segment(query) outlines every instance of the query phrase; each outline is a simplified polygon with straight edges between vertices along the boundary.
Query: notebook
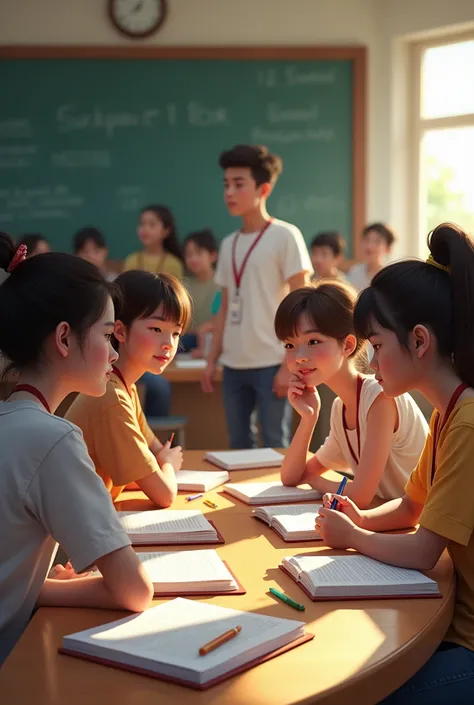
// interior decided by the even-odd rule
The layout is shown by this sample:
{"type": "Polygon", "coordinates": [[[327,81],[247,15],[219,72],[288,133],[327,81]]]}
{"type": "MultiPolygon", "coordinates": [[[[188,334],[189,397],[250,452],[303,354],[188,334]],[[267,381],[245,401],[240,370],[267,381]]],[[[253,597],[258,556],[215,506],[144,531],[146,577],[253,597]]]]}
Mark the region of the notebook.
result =
{"type": "Polygon", "coordinates": [[[315,520],[321,506],[321,504],[307,504],[299,505],[282,505],[258,507],[252,511],[253,516],[258,519],[264,521],[282,537],[284,541],[309,541],[320,540],[321,538],[315,527],[315,520]]]}
{"type": "Polygon", "coordinates": [[[310,555],[302,555],[283,558],[281,568],[287,572],[313,600],[354,599],[363,599],[405,597],[440,597],[438,586],[436,582],[417,570],[395,567],[364,556],[355,554],[334,556],[310,555]]]}
{"type": "Polygon", "coordinates": [[[175,367],[179,369],[205,369],[207,366],[207,359],[182,358],[178,357],[175,360],[175,367]]]}
{"type": "MultiPolygon", "coordinates": [[[[137,556],[142,563],[153,584],[155,596],[239,594],[245,594],[245,591],[231,572],[226,564],[212,548],[191,551],[147,552],[137,552],[137,556]]],[[[96,570],[92,573],[100,576],[100,571],[96,570]]]]}
{"type": "Polygon", "coordinates": [[[270,448],[258,448],[258,449],[206,452],[205,459],[214,464],[227,470],[253,469],[255,468],[276,467],[281,465],[284,457],[282,454],[270,448]]]}
{"type": "Polygon", "coordinates": [[[126,511],[118,512],[122,525],[134,545],[161,544],[188,544],[211,543],[223,543],[223,540],[214,527],[199,510],[178,510],[168,509],[164,510],[136,511],[138,512],[126,511]]]}
{"type": "Polygon", "coordinates": [[[226,484],[224,488],[225,492],[247,504],[251,505],[274,504],[278,503],[299,502],[321,499],[321,493],[313,489],[307,484],[297,487],[290,487],[282,485],[281,482],[275,481],[276,482],[254,483],[246,483],[226,484]]]}
{"type": "Polygon", "coordinates": [[[198,601],[176,598],[138,614],[63,637],[60,652],[163,679],[200,689],[206,688],[313,638],[312,634],[306,634],[304,622],[273,617],[257,613],[240,611],[198,601]],[[199,656],[199,648],[210,641],[237,626],[241,626],[241,631],[237,636],[205,656],[199,656]]]}
{"type": "Polygon", "coordinates": [[[202,492],[210,490],[223,484],[229,480],[229,474],[226,470],[216,471],[203,471],[181,470],[176,473],[176,477],[179,491],[202,492]]]}

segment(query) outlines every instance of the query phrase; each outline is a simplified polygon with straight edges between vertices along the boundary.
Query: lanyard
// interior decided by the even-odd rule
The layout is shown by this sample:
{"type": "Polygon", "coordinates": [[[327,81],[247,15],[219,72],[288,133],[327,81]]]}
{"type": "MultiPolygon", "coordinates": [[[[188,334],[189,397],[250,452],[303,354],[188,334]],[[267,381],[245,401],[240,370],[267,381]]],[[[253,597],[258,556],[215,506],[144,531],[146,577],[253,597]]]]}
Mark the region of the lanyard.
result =
{"type": "MultiPolygon", "coordinates": [[[[166,257],[166,251],[161,256],[155,268],[155,274],[161,273],[166,257]]],[[[145,268],[145,262],[144,255],[140,251],[137,263],[139,269],[146,271],[145,268]]]]}
{"type": "Polygon", "coordinates": [[[31,385],[27,384],[19,384],[14,387],[11,393],[20,392],[18,391],[23,391],[27,392],[36,398],[44,407],[48,413],[52,413],[50,407],[47,401],[41,392],[35,387],[31,385]]]}
{"type": "Polygon", "coordinates": [[[450,399],[443,419],[440,427],[438,428],[440,418],[439,413],[435,420],[433,434],[433,447],[432,458],[431,481],[432,485],[436,469],[436,459],[437,447],[441,433],[447,421],[462,393],[467,389],[469,385],[462,383],[456,389],[450,399]]]}
{"type": "Polygon", "coordinates": [[[125,388],[125,391],[126,389],[128,395],[131,396],[128,387],[124,378],[121,372],[116,366],[112,366],[112,370],[113,372],[119,379],[125,388]]]}
{"type": "Polygon", "coordinates": [[[240,270],[237,269],[236,258],[236,250],[238,237],[242,234],[240,230],[235,236],[232,243],[232,265],[235,284],[237,294],[238,294],[243,274],[249,258],[252,252],[265,232],[272,222],[274,218],[270,218],[265,224],[252,244],[249,248],[241,264],[240,270]]]}
{"type": "Polygon", "coordinates": [[[346,409],[344,404],[343,406],[342,411],[342,420],[344,432],[347,444],[352,457],[357,464],[359,463],[360,453],[360,429],[359,414],[360,398],[363,382],[363,378],[359,375],[357,379],[357,399],[356,404],[357,408],[356,413],[356,424],[357,448],[359,457],[357,457],[351,445],[347,431],[345,420],[345,413],[346,409]]]}

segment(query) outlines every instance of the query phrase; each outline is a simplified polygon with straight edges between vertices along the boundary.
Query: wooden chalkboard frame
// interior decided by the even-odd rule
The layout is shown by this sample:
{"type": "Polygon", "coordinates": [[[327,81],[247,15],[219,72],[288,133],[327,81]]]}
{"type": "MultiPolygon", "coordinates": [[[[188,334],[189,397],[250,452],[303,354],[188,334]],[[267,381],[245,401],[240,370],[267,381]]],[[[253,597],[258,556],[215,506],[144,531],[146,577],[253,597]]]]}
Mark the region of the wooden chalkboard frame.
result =
{"type": "Polygon", "coordinates": [[[191,47],[123,46],[21,46],[7,46],[0,46],[0,59],[124,59],[133,60],[154,59],[158,60],[175,59],[242,60],[320,60],[351,61],[353,68],[352,135],[353,152],[352,181],[352,231],[353,257],[360,260],[360,237],[366,218],[366,80],[367,49],[363,46],[264,46],[191,47]]]}

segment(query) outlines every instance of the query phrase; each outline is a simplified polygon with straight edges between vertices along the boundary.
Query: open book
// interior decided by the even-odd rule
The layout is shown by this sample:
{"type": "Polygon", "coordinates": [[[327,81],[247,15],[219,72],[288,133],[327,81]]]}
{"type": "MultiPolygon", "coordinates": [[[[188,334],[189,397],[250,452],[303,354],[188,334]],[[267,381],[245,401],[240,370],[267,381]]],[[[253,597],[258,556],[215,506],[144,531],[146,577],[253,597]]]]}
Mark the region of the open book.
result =
{"type": "Polygon", "coordinates": [[[270,448],[256,448],[258,449],[239,450],[223,451],[207,452],[205,456],[206,460],[214,464],[227,470],[254,469],[254,468],[275,467],[281,466],[284,456],[280,453],[270,448]]]}
{"type": "Polygon", "coordinates": [[[355,554],[351,555],[329,556],[315,554],[311,555],[301,555],[283,558],[281,567],[292,577],[313,600],[352,599],[406,597],[440,597],[437,583],[433,580],[417,570],[395,567],[364,556],[355,554]]]}
{"type": "Polygon", "coordinates": [[[229,478],[229,474],[226,470],[216,471],[204,471],[180,470],[176,473],[176,477],[178,484],[178,491],[204,492],[224,484],[229,478]]]}
{"type": "Polygon", "coordinates": [[[123,527],[130,538],[133,545],[162,544],[188,544],[211,543],[223,543],[223,539],[218,534],[215,528],[199,510],[169,510],[131,511],[118,512],[123,527]]]}
{"type": "Polygon", "coordinates": [[[286,650],[311,639],[312,635],[306,634],[304,622],[230,609],[211,604],[181,598],[177,598],[138,614],[63,637],[61,652],[126,669],[200,689],[210,686],[278,654],[279,650],[286,650]],[[199,648],[238,625],[242,628],[238,635],[204,656],[199,655],[199,648]]]}
{"type": "Polygon", "coordinates": [[[313,489],[308,485],[303,485],[299,487],[290,487],[282,485],[281,482],[275,481],[276,482],[226,484],[223,490],[227,493],[247,504],[252,505],[270,504],[294,502],[300,502],[321,499],[321,493],[313,489]]]}
{"type": "Polygon", "coordinates": [[[304,504],[300,505],[282,505],[258,507],[252,511],[253,516],[258,519],[264,521],[282,537],[284,541],[309,541],[320,540],[321,537],[315,527],[315,520],[321,506],[321,504],[304,504]]]}
{"type": "Polygon", "coordinates": [[[186,357],[184,356],[176,356],[174,363],[176,368],[181,369],[205,369],[207,365],[207,359],[186,357]]]}
{"type": "MultiPolygon", "coordinates": [[[[196,595],[245,594],[245,590],[241,587],[225,563],[213,549],[203,549],[190,551],[146,552],[137,552],[137,556],[142,563],[153,584],[155,596],[196,595]]],[[[95,570],[94,574],[100,575],[100,570],[95,570]]]]}

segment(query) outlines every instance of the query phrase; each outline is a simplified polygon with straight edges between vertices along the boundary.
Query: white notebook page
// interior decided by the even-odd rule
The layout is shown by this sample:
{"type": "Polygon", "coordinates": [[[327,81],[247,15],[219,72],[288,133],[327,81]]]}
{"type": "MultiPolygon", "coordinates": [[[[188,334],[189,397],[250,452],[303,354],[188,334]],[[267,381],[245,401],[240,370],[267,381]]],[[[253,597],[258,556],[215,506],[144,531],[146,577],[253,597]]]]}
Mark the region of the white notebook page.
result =
{"type": "Polygon", "coordinates": [[[321,506],[321,504],[306,504],[304,505],[282,505],[259,508],[259,512],[264,513],[272,519],[276,518],[287,531],[301,531],[316,530],[315,525],[315,520],[321,506]]]}
{"type": "Polygon", "coordinates": [[[244,464],[250,467],[254,464],[257,465],[261,463],[273,463],[277,466],[281,465],[283,458],[282,454],[270,448],[259,448],[255,449],[228,451],[222,451],[210,452],[206,455],[223,461],[230,466],[244,464]]]}
{"type": "Polygon", "coordinates": [[[384,586],[404,584],[404,585],[424,583],[428,584],[434,582],[419,571],[392,566],[361,555],[351,556],[296,556],[288,559],[292,564],[296,564],[303,571],[307,572],[313,584],[317,586],[367,586],[380,585],[384,586]]]}
{"type": "Polygon", "coordinates": [[[320,493],[314,490],[308,485],[303,485],[299,487],[289,487],[282,485],[279,481],[274,482],[254,483],[230,483],[226,485],[226,489],[232,489],[237,491],[244,496],[250,499],[259,498],[272,498],[276,500],[280,498],[288,499],[306,497],[309,493],[314,499],[322,496],[320,493]]]}
{"type": "Polygon", "coordinates": [[[275,648],[274,644],[288,643],[304,633],[305,623],[221,607],[215,605],[181,598],[177,598],[141,613],[106,625],[102,625],[64,638],[63,647],[74,649],[78,643],[82,652],[105,657],[110,656],[117,662],[151,668],[156,661],[166,666],[158,672],[199,681],[199,676],[207,672],[209,678],[215,677],[226,670],[222,665],[230,661],[232,669],[251,659],[254,653],[266,653],[275,648]],[[239,635],[204,657],[199,655],[199,648],[213,639],[236,626],[241,626],[243,631],[239,635]],[[257,649],[267,643],[268,649],[257,649]]]}
{"type": "Polygon", "coordinates": [[[180,485],[201,484],[205,486],[217,486],[226,482],[229,478],[228,472],[224,470],[218,471],[210,471],[188,470],[183,469],[176,472],[176,477],[178,484],[178,489],[180,485]]]}
{"type": "Polygon", "coordinates": [[[192,551],[148,552],[137,552],[137,556],[143,564],[152,581],[159,584],[197,582],[234,581],[233,577],[215,550],[211,549],[192,551]]]}
{"type": "Polygon", "coordinates": [[[153,510],[141,512],[118,512],[121,521],[126,533],[130,535],[156,532],[162,534],[188,533],[204,531],[214,531],[213,527],[199,510],[153,510]]]}

